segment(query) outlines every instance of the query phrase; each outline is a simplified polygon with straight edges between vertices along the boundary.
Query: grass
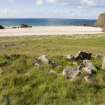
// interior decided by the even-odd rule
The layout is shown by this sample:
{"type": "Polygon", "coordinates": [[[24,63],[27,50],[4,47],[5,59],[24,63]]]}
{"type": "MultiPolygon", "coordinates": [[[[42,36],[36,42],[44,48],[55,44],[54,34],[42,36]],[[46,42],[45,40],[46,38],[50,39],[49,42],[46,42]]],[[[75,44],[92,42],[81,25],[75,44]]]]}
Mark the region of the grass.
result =
{"type": "Polygon", "coordinates": [[[76,53],[77,51],[82,50],[91,51],[89,52],[104,54],[105,50],[105,39],[104,37],[96,38],[87,38],[81,39],[81,38],[79,39],[67,37],[48,37],[50,38],[44,37],[35,37],[37,38],[33,37],[24,37],[26,38],[22,37],[24,38],[6,38],[0,39],[0,54],[16,54],[14,53],[20,54],[24,54],[29,56],[33,56],[38,55],[38,56],[42,54],[48,54],[50,56],[63,55],[65,55],[69,53],[76,53]]]}
{"type": "Polygon", "coordinates": [[[62,76],[57,76],[53,74],[49,74],[49,71],[52,70],[56,71],[58,73],[62,73],[63,68],[64,68],[69,65],[69,66],[73,66],[70,62],[66,61],[63,56],[67,55],[68,54],[73,54],[79,51],[80,50],[91,52],[94,54],[99,54],[104,55],[105,51],[105,37],[79,38],[75,38],[67,37],[61,36],[63,37],[16,37],[12,38],[10,37],[4,38],[0,38],[0,105],[105,105],[105,71],[101,69],[101,60],[100,58],[96,58],[92,60],[95,66],[98,68],[95,75],[94,74],[95,83],[86,83],[83,79],[81,74],[80,78],[77,81],[71,82],[67,80],[62,76]],[[49,58],[55,60],[58,64],[59,62],[60,66],[55,68],[53,68],[49,65],[43,65],[39,68],[36,67],[32,65],[33,58],[41,55],[45,54],[49,56],[49,58]]]}

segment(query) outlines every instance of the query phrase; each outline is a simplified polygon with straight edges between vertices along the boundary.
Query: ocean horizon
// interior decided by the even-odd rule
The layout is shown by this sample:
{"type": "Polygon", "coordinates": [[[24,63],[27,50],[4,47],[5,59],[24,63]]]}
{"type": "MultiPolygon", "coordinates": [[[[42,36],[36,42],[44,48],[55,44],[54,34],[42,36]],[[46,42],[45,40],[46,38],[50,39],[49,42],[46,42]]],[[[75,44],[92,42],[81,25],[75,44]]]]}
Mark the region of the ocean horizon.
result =
{"type": "Polygon", "coordinates": [[[0,19],[0,25],[7,26],[5,27],[14,26],[19,26],[21,24],[25,24],[33,26],[72,26],[70,25],[77,26],[85,25],[90,26],[94,26],[96,21],[95,19],[52,19],[54,18],[42,19],[38,18],[34,19],[28,18],[30,19],[25,19],[21,18],[23,19],[19,18],[21,19],[0,19]]]}

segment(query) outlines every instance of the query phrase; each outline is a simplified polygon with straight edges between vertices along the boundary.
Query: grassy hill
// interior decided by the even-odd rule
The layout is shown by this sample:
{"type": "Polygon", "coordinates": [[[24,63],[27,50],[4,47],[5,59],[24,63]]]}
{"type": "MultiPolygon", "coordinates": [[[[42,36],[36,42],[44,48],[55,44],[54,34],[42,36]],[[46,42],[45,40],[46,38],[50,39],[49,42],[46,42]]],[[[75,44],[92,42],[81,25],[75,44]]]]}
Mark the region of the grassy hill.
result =
{"type": "Polygon", "coordinates": [[[92,59],[93,64],[98,68],[95,75],[94,76],[94,80],[97,82],[91,83],[86,83],[83,79],[83,74],[79,77],[77,81],[71,82],[67,80],[62,76],[50,75],[48,71],[53,70],[57,73],[62,73],[63,68],[64,68],[69,65],[69,66],[73,66],[71,62],[66,61],[63,56],[67,55],[68,54],[74,54],[80,50],[85,51],[92,52],[90,53],[104,55],[105,53],[105,37],[101,37],[81,38],[77,38],[67,37],[61,36],[63,37],[28,37],[0,38],[0,105],[104,105],[105,103],[105,71],[101,69],[101,59],[99,58],[92,59]],[[53,68],[49,65],[43,65],[39,68],[35,67],[32,63],[34,57],[37,57],[41,55],[44,54],[48,55],[50,59],[54,59],[56,61],[61,65],[57,68],[53,68]]]}

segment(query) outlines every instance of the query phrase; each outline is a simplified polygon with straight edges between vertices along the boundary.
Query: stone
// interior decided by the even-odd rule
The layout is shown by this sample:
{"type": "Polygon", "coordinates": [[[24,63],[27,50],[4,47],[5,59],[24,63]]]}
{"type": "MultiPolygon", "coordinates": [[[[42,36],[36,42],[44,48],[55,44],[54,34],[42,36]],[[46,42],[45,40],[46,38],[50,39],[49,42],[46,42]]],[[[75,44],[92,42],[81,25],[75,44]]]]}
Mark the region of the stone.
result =
{"type": "Polygon", "coordinates": [[[105,57],[103,57],[102,62],[102,69],[105,69],[105,57]]]}
{"type": "Polygon", "coordinates": [[[48,65],[49,63],[49,61],[46,55],[41,55],[40,57],[36,58],[35,57],[32,63],[34,66],[39,67],[43,64],[44,64],[48,65]]]}
{"type": "Polygon", "coordinates": [[[28,28],[33,27],[26,24],[22,24],[21,23],[20,28],[28,28]]]}
{"type": "Polygon", "coordinates": [[[84,60],[83,63],[85,67],[84,66],[83,71],[85,71],[87,73],[85,77],[84,78],[86,82],[93,82],[93,74],[95,73],[96,69],[96,68],[92,63],[90,60],[84,60]]]}
{"type": "Polygon", "coordinates": [[[39,60],[41,64],[49,64],[49,61],[47,55],[43,55],[39,57],[38,60],[39,60]]]}
{"type": "Polygon", "coordinates": [[[68,79],[72,81],[76,79],[76,78],[79,74],[84,66],[82,65],[72,68],[70,67],[66,67],[63,71],[62,75],[66,77],[68,79]]]}
{"type": "Polygon", "coordinates": [[[67,55],[66,58],[68,60],[72,60],[70,61],[76,60],[74,61],[83,60],[91,60],[92,56],[92,54],[87,52],[79,51],[79,52],[74,55],[75,56],[71,55],[67,55]]]}
{"type": "Polygon", "coordinates": [[[91,60],[92,56],[92,54],[90,53],[79,51],[74,57],[75,60],[91,60]]]}
{"type": "Polygon", "coordinates": [[[96,71],[96,67],[94,66],[90,60],[85,60],[84,59],[83,64],[86,66],[82,69],[89,75],[93,74],[94,71],[96,71]]]}
{"type": "Polygon", "coordinates": [[[83,63],[85,66],[83,69],[85,72],[88,72],[86,73],[90,75],[91,74],[93,74],[93,72],[97,70],[96,69],[95,67],[90,60],[84,60],[83,63]]]}
{"type": "Polygon", "coordinates": [[[1,25],[0,24],[0,29],[5,29],[5,27],[1,25]]]}
{"type": "Polygon", "coordinates": [[[97,20],[96,25],[96,26],[104,28],[105,26],[105,13],[101,13],[103,14],[100,14],[97,20]]]}
{"type": "Polygon", "coordinates": [[[53,60],[49,60],[49,64],[50,64],[52,68],[54,68],[60,65],[58,64],[53,60]]]}
{"type": "Polygon", "coordinates": [[[65,57],[65,59],[70,60],[72,60],[74,56],[69,54],[65,57]]]}
{"type": "Polygon", "coordinates": [[[38,59],[36,58],[34,58],[33,63],[32,61],[33,66],[40,67],[40,63],[38,59]]]}

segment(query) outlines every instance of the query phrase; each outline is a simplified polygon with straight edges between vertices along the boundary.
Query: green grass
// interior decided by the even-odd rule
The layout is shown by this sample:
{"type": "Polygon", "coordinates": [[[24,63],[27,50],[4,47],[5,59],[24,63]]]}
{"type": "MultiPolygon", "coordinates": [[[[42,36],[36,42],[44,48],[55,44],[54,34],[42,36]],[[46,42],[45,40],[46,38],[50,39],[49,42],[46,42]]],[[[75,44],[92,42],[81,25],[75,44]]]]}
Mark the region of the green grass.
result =
{"type": "Polygon", "coordinates": [[[69,53],[75,53],[80,50],[84,50],[92,52],[95,54],[96,53],[104,54],[105,50],[105,37],[95,38],[83,38],[85,39],[80,38],[79,40],[79,38],[75,39],[77,38],[65,37],[48,37],[50,38],[44,37],[24,37],[22,38],[0,38],[0,54],[24,54],[30,56],[32,56],[44,54],[48,54],[50,56],[63,55],[65,55],[69,53]]]}
{"type": "Polygon", "coordinates": [[[28,37],[0,38],[0,105],[105,105],[105,71],[101,69],[101,60],[100,58],[96,58],[92,60],[94,64],[98,68],[95,75],[94,74],[94,78],[96,82],[92,83],[87,83],[83,80],[82,75],[78,78],[78,80],[74,82],[69,82],[71,81],[67,80],[62,76],[58,76],[49,74],[49,71],[52,70],[56,71],[58,73],[62,73],[63,68],[64,68],[69,65],[70,66],[74,66],[69,62],[67,61],[62,57],[68,54],[74,54],[80,50],[90,52],[94,54],[99,54],[104,55],[105,53],[105,37],[79,38],[66,37],[62,36],[63,37],[28,37]],[[50,59],[54,59],[56,62],[60,64],[60,66],[55,68],[52,68],[52,67],[48,65],[44,65],[39,68],[36,67],[32,65],[33,58],[41,55],[44,54],[48,55],[50,59]]]}

